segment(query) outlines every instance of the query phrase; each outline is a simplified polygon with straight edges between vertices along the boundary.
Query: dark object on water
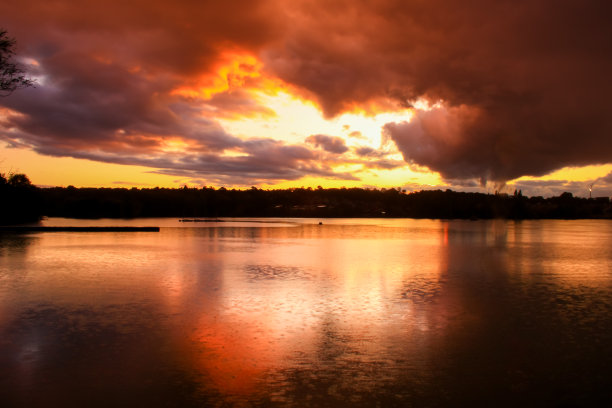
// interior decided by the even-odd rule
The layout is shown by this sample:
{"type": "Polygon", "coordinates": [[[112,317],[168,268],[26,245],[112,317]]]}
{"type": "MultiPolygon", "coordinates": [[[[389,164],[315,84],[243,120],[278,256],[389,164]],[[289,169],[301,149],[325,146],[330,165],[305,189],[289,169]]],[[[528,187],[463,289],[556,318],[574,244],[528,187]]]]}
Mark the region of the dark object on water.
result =
{"type": "Polygon", "coordinates": [[[60,226],[0,226],[0,232],[143,232],[141,231],[150,232],[160,232],[160,227],[144,227],[122,226],[96,226],[82,227],[60,226]]]}
{"type": "Polygon", "coordinates": [[[182,218],[184,219],[179,219],[179,222],[224,222],[224,220],[216,219],[194,219],[182,218]]]}

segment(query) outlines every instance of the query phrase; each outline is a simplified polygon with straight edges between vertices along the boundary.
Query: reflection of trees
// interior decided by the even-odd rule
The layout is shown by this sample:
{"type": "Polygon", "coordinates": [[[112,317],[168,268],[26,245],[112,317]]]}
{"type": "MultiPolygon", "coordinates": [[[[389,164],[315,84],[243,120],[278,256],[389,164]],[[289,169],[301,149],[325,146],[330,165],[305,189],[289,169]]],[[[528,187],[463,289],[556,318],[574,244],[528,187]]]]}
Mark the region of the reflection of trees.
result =
{"type": "Polygon", "coordinates": [[[5,257],[18,258],[25,257],[29,246],[38,238],[33,237],[35,236],[22,234],[11,233],[9,234],[0,234],[0,257],[5,257]]]}
{"type": "MultiPolygon", "coordinates": [[[[81,257],[82,247],[62,252],[64,242],[75,243],[84,239],[77,237],[63,237],[56,234],[0,234],[0,366],[4,375],[0,380],[0,394],[3,406],[78,406],[97,407],[120,406],[210,406],[200,391],[201,379],[192,371],[193,359],[188,350],[194,346],[187,338],[192,332],[184,327],[194,327],[198,315],[190,314],[195,308],[207,314],[216,309],[214,295],[220,285],[218,274],[220,267],[211,250],[204,251],[200,241],[192,240],[191,257],[184,258],[184,245],[190,243],[187,239],[164,242],[162,247],[145,245],[146,237],[137,238],[138,244],[125,247],[126,257],[118,263],[113,253],[102,250],[106,255],[95,261],[81,257]],[[152,253],[167,251],[167,257],[158,258],[152,253]],[[36,240],[44,240],[44,244],[37,248],[36,240]],[[145,258],[149,259],[145,264],[138,263],[145,258]],[[128,271],[115,273],[114,269],[128,271]]],[[[97,235],[91,239],[96,246],[106,242],[97,235]]],[[[106,240],[124,242],[120,236],[112,237],[106,240]]]]}
{"type": "Polygon", "coordinates": [[[445,257],[446,279],[439,298],[430,309],[432,320],[444,312],[448,317],[444,330],[432,337],[431,359],[432,385],[443,390],[452,403],[461,406],[483,406],[494,400],[496,406],[595,406],[610,401],[606,383],[610,381],[610,375],[606,368],[612,360],[612,353],[599,347],[612,341],[608,327],[612,324],[610,304],[603,306],[610,297],[609,290],[564,287],[550,272],[542,267],[550,242],[527,239],[531,229],[538,225],[503,222],[456,222],[450,222],[445,257]],[[584,313],[567,313],[579,308],[584,313]],[[558,303],[560,297],[567,303],[558,303]]]}
{"type": "Polygon", "coordinates": [[[163,315],[153,307],[127,303],[112,306],[45,303],[23,308],[13,321],[0,329],[2,337],[2,352],[0,356],[0,364],[6,376],[0,382],[0,392],[4,406],[78,406],[97,407],[120,406],[206,406],[205,401],[200,401],[197,379],[191,377],[176,365],[176,356],[164,351],[173,348],[171,329],[163,325],[163,315]]]}
{"type": "MultiPolygon", "coordinates": [[[[0,233],[0,295],[4,289],[12,293],[15,288],[22,287],[27,278],[29,270],[25,265],[27,261],[28,254],[30,247],[40,238],[30,235],[10,233],[6,234],[0,233]]],[[[3,324],[2,319],[3,315],[0,308],[0,330],[3,324]]],[[[0,296],[0,307],[2,303],[2,296],[0,296]]]]}

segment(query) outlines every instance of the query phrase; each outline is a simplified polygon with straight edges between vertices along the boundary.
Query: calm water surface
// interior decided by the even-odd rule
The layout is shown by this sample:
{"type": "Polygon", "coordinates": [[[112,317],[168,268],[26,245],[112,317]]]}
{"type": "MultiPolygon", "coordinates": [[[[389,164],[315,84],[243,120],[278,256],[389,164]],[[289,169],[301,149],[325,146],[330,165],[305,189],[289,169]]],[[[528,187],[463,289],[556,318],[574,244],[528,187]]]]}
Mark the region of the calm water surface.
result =
{"type": "Polygon", "coordinates": [[[161,225],[160,233],[41,233],[0,235],[0,405],[4,407],[217,406],[572,406],[611,405],[612,399],[612,221],[458,221],[361,219],[321,220],[315,219],[233,220],[217,223],[180,223],[175,219],[81,221],[49,218],[45,225],[161,225]]]}

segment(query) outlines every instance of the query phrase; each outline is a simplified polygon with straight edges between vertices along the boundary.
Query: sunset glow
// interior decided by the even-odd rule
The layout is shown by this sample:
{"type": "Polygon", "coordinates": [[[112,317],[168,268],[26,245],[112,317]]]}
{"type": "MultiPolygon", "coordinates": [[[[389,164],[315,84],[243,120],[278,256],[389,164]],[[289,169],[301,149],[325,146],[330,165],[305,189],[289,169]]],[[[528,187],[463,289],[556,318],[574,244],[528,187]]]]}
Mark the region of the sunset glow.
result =
{"type": "Polygon", "coordinates": [[[526,194],[556,195],[566,190],[585,197],[584,182],[597,185],[599,195],[612,195],[612,164],[605,139],[612,128],[607,112],[600,110],[608,97],[597,71],[582,75],[583,70],[600,64],[599,33],[581,32],[593,45],[588,52],[571,44],[547,44],[550,54],[537,49],[530,37],[519,33],[509,41],[507,30],[523,27],[521,21],[548,21],[550,31],[567,30],[562,9],[556,21],[536,7],[525,9],[513,20],[504,21],[504,7],[491,6],[489,12],[500,24],[479,25],[481,8],[429,25],[426,15],[436,15],[444,6],[419,9],[408,3],[395,8],[358,1],[348,9],[340,5],[301,1],[290,7],[274,0],[242,5],[180,4],[170,11],[164,4],[151,3],[146,11],[115,1],[102,8],[92,4],[91,16],[65,5],[45,6],[46,16],[24,12],[38,7],[38,0],[27,0],[25,6],[0,5],[6,30],[18,41],[18,61],[37,84],[0,99],[0,172],[24,172],[40,186],[207,186],[241,188],[341,187],[400,188],[409,191],[435,188],[482,192],[522,190],[526,194]],[[508,39],[507,53],[500,54],[497,39],[508,39]],[[564,55],[569,62],[561,67],[550,55],[564,55]],[[579,85],[566,78],[589,78],[579,85]],[[531,53],[541,58],[518,62],[531,53]],[[343,11],[342,20],[335,14],[339,6],[343,11]]]}

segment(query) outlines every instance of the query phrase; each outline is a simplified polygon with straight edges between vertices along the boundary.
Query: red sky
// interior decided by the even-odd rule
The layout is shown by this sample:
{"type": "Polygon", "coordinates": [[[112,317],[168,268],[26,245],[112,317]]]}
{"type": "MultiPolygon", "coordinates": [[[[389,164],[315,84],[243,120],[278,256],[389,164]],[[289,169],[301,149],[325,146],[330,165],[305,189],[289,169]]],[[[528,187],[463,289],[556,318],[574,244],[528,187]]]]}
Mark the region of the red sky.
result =
{"type": "Polygon", "coordinates": [[[607,97],[612,91],[612,26],[608,22],[612,6],[608,1],[448,1],[353,0],[349,1],[126,1],[8,0],[0,5],[0,23],[17,41],[20,61],[37,81],[37,87],[19,90],[0,100],[1,171],[24,170],[38,184],[114,185],[191,184],[282,187],[302,185],[404,187],[410,189],[437,186],[481,190],[509,183],[533,194],[553,194],[567,190],[584,196],[593,182],[606,194],[612,194],[612,118],[607,97]]]}

